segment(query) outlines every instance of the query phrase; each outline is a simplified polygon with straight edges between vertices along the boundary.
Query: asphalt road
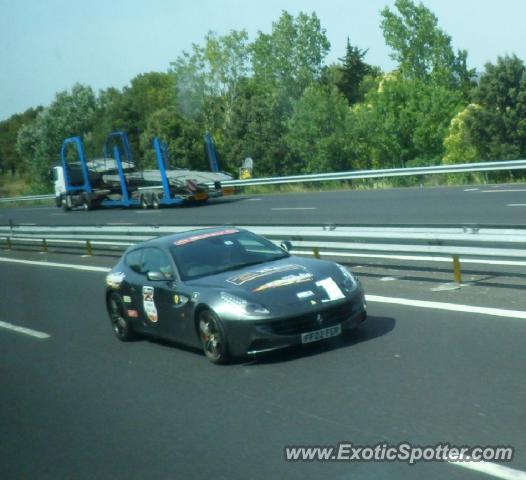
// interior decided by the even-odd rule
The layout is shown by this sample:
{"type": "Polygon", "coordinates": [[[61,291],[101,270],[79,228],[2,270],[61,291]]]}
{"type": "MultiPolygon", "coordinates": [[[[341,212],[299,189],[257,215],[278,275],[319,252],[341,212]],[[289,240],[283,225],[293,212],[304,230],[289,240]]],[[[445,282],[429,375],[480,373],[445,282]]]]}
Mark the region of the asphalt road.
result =
{"type": "MultiPolygon", "coordinates": [[[[526,419],[525,320],[370,302],[368,324],[349,340],[338,340],[222,367],[211,365],[201,353],[154,340],[140,340],[126,345],[113,338],[103,304],[103,273],[0,263],[0,320],[49,334],[51,338],[39,339],[0,328],[0,386],[2,394],[0,413],[0,479],[58,479],[172,479],[176,478],[257,479],[483,479],[491,477],[446,463],[420,463],[412,467],[399,463],[285,463],[282,452],[285,445],[334,445],[344,441],[365,444],[410,442],[424,446],[447,442],[457,445],[512,445],[517,450],[511,468],[526,471],[526,419]]],[[[388,284],[363,276],[368,294],[384,294],[388,284]]],[[[394,297],[398,291],[394,282],[389,288],[394,297]]],[[[417,297],[422,293],[416,286],[412,296],[417,297]]]]}
{"type": "Polygon", "coordinates": [[[0,207],[0,224],[6,224],[11,220],[16,223],[31,223],[47,225],[68,225],[123,224],[204,225],[228,224],[251,225],[263,224],[288,225],[316,225],[328,223],[351,225],[419,224],[423,225],[438,224],[522,225],[526,225],[526,184],[521,184],[468,187],[437,187],[339,191],[273,195],[243,195],[213,199],[207,205],[179,207],[158,210],[122,209],[65,212],[55,207],[0,207]]]}

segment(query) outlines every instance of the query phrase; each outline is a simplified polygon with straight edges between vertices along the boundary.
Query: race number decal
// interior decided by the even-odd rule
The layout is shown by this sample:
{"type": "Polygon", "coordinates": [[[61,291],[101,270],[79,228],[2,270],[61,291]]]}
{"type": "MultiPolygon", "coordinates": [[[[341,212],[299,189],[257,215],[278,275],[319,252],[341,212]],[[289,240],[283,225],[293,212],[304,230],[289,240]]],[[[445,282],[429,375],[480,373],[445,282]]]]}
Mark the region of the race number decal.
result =
{"type": "Polygon", "coordinates": [[[143,296],[143,304],[144,310],[146,315],[150,321],[156,323],[158,320],[158,315],[154,300],[154,288],[149,286],[143,286],[142,290],[143,296]]]}

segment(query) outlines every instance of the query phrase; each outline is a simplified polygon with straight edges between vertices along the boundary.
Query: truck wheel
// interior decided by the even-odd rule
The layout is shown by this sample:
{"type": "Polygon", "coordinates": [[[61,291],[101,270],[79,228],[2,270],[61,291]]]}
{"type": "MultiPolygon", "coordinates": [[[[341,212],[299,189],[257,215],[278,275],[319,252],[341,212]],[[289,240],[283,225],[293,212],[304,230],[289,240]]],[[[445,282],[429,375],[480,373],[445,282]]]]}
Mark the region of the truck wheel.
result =
{"type": "Polygon", "coordinates": [[[84,194],[82,198],[82,205],[83,209],[87,211],[93,209],[93,200],[90,194],[84,194]]]}
{"type": "Polygon", "coordinates": [[[71,209],[71,200],[69,196],[62,196],[62,207],[65,212],[70,211],[71,209]]]}
{"type": "Polygon", "coordinates": [[[157,209],[159,209],[160,206],[160,202],[158,197],[157,194],[153,193],[151,197],[151,202],[152,208],[157,209]]]}
{"type": "Polygon", "coordinates": [[[60,196],[55,197],[55,203],[57,207],[58,208],[62,207],[63,202],[62,197],[62,195],[58,195],[60,196]]]}
{"type": "Polygon", "coordinates": [[[141,194],[140,199],[140,207],[144,209],[146,209],[149,207],[149,203],[147,198],[145,194],[141,194]]]}

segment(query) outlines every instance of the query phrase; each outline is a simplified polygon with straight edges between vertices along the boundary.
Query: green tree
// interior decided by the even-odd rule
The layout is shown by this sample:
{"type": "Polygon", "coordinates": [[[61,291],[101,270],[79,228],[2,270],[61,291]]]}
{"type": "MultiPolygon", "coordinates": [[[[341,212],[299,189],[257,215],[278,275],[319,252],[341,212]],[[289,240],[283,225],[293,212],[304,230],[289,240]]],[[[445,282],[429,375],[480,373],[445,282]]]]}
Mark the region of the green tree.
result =
{"type": "Polygon", "coordinates": [[[314,81],[320,78],[324,64],[324,60],[330,48],[330,44],[316,14],[309,15],[301,12],[296,18],[284,10],[278,21],[273,23],[271,35],[260,32],[252,46],[254,75],[256,79],[264,84],[272,85],[285,92],[286,96],[295,99],[300,97],[304,89],[314,81]]]}
{"type": "Polygon", "coordinates": [[[35,189],[47,189],[50,183],[50,167],[59,162],[61,146],[65,138],[77,135],[87,136],[89,142],[89,134],[93,129],[93,124],[97,107],[96,97],[91,87],[76,84],[71,90],[58,93],[51,105],[40,112],[33,123],[24,125],[18,132],[16,148],[18,153],[27,163],[27,169],[35,189]]]}
{"type": "Polygon", "coordinates": [[[177,81],[177,96],[180,107],[185,115],[191,118],[203,117],[204,129],[212,131],[220,130],[224,131],[229,126],[233,107],[238,95],[237,91],[239,81],[249,74],[250,62],[247,31],[233,31],[227,35],[219,36],[213,32],[209,32],[205,38],[205,46],[194,44],[191,53],[185,52],[171,63],[171,72],[177,81]]]}
{"type": "Polygon", "coordinates": [[[482,160],[494,160],[522,158],[526,155],[526,68],[522,60],[513,55],[498,58],[496,64],[488,63],[473,94],[473,99],[481,108],[476,110],[466,120],[472,141],[480,153],[482,160]]]}
{"type": "Polygon", "coordinates": [[[141,147],[145,154],[146,165],[150,167],[157,168],[157,163],[152,145],[153,140],[156,136],[168,144],[170,155],[170,168],[176,168],[206,169],[208,168],[204,160],[203,139],[203,135],[198,124],[194,121],[185,118],[173,107],[167,107],[158,110],[149,116],[147,127],[140,137],[141,147]]]}
{"type": "Polygon", "coordinates": [[[386,7],[381,12],[382,19],[381,26],[386,43],[394,50],[391,56],[398,63],[400,72],[406,77],[423,80],[431,80],[443,86],[450,88],[460,88],[466,97],[471,87],[475,72],[467,68],[467,53],[464,49],[454,53],[451,43],[451,37],[438,27],[438,18],[426,7],[421,2],[417,5],[411,0],[395,0],[395,6],[397,13],[386,7]]]}
{"type": "Polygon", "coordinates": [[[330,171],[341,171],[350,167],[347,159],[346,144],[346,120],[349,110],[347,102],[345,98],[335,86],[329,87],[314,84],[305,90],[303,96],[294,106],[294,112],[288,123],[288,130],[285,140],[293,155],[300,159],[303,173],[312,173],[330,171]]]}
{"type": "Polygon", "coordinates": [[[364,58],[368,50],[362,50],[357,47],[350,44],[349,38],[347,38],[346,53],[344,57],[339,59],[342,64],[339,68],[341,73],[340,77],[337,81],[337,86],[347,99],[350,104],[353,104],[363,100],[364,94],[362,87],[362,82],[367,75],[371,75],[377,73],[378,69],[376,69],[365,62],[364,58]]]}
{"type": "Polygon", "coordinates": [[[368,144],[369,165],[374,168],[390,168],[403,167],[409,164],[436,164],[440,162],[444,152],[443,140],[447,134],[451,119],[463,106],[462,94],[457,91],[452,91],[442,86],[416,79],[407,79],[398,74],[392,74],[384,77],[378,89],[367,94],[365,105],[359,105],[353,109],[352,123],[349,127],[349,145],[359,145],[359,151],[364,151],[363,144],[368,144]]]}
{"type": "Polygon", "coordinates": [[[9,171],[13,177],[16,173],[22,173],[25,165],[23,160],[18,153],[16,149],[16,144],[18,132],[22,126],[31,123],[42,109],[42,107],[38,107],[34,109],[32,107],[21,114],[16,114],[4,121],[0,122],[0,174],[3,171],[9,171]]]}

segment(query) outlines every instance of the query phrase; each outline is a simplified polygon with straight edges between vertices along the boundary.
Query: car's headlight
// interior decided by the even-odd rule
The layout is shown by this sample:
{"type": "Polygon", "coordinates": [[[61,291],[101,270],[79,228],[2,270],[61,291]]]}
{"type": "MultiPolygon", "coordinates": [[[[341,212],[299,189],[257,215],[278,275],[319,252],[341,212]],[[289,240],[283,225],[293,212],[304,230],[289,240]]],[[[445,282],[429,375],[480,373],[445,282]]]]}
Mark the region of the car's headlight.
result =
{"type": "Polygon", "coordinates": [[[342,273],[344,278],[343,286],[349,291],[351,291],[357,288],[359,284],[358,281],[347,268],[339,264],[337,264],[338,267],[342,273]]]}
{"type": "Polygon", "coordinates": [[[227,304],[231,307],[231,310],[238,314],[243,315],[265,315],[271,313],[268,309],[261,305],[257,303],[247,301],[241,298],[226,292],[221,291],[220,294],[221,299],[227,304]]]}

